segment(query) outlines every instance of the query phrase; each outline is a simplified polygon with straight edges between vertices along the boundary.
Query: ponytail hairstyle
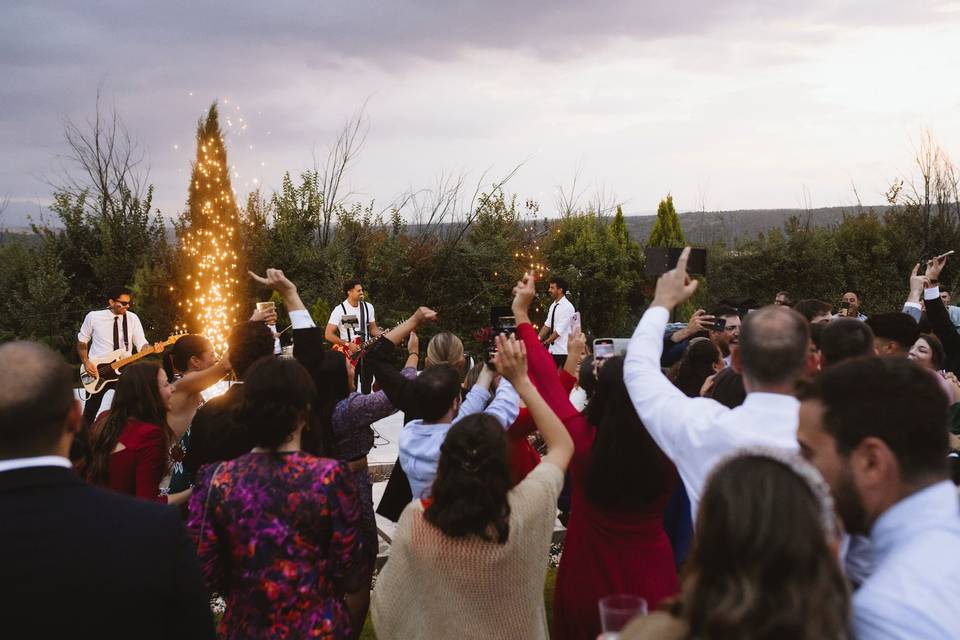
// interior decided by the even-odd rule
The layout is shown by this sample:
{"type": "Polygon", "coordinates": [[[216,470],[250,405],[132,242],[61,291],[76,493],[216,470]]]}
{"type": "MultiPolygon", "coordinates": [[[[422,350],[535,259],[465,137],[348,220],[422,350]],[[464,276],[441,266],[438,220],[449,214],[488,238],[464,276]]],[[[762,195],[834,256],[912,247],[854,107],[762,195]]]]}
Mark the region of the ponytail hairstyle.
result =
{"type": "Polygon", "coordinates": [[[436,476],[432,488],[432,501],[425,511],[425,519],[448,536],[455,538],[476,536],[484,540],[504,544],[508,540],[510,507],[507,497],[511,487],[506,436],[496,419],[484,413],[469,415],[452,426],[443,443],[436,476]]]}
{"type": "Polygon", "coordinates": [[[425,362],[425,368],[444,363],[452,365],[462,372],[463,364],[465,362],[464,355],[464,349],[462,341],[455,335],[449,332],[441,332],[434,336],[428,343],[425,362]]]}
{"type": "Polygon", "coordinates": [[[163,367],[169,382],[173,383],[177,373],[183,373],[188,370],[190,359],[195,356],[199,357],[208,350],[212,349],[212,345],[206,337],[196,334],[190,334],[179,337],[173,346],[163,352],[163,367]]]}
{"type": "Polygon", "coordinates": [[[254,445],[275,451],[286,442],[295,431],[302,420],[311,421],[311,407],[316,403],[316,388],[310,375],[302,365],[295,360],[268,355],[256,360],[245,373],[243,399],[235,411],[235,421],[246,426],[252,436],[254,445]]]}
{"type": "Polygon", "coordinates": [[[164,438],[164,452],[168,449],[174,435],[166,421],[166,409],[160,397],[158,382],[158,374],[160,367],[152,363],[137,363],[124,368],[116,384],[115,392],[109,412],[102,414],[91,429],[90,461],[86,470],[88,480],[93,483],[102,485],[108,483],[109,458],[117,443],[128,420],[133,419],[159,426],[164,438]]]}

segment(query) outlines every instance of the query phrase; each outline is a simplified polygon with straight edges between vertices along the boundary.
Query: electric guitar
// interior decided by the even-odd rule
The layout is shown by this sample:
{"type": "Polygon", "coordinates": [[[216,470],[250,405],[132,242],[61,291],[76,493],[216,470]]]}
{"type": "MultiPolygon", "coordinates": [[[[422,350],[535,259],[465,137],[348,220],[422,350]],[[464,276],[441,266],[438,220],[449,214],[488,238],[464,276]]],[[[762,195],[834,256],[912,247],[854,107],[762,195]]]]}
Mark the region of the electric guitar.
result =
{"type": "MultiPolygon", "coordinates": [[[[120,369],[154,352],[153,346],[149,345],[135,355],[129,355],[124,349],[119,349],[99,357],[90,359],[97,369],[97,376],[91,375],[82,363],[79,370],[81,384],[90,395],[100,392],[107,385],[116,381],[120,375],[120,369]]],[[[167,340],[162,343],[165,348],[172,345],[187,333],[181,332],[169,336],[167,340]]]]}
{"type": "Polygon", "coordinates": [[[341,353],[355,365],[362,359],[366,352],[379,338],[379,336],[371,337],[364,342],[360,336],[356,336],[350,343],[344,344],[335,344],[330,348],[341,353]],[[356,352],[351,353],[348,344],[354,344],[360,346],[356,352]]]}

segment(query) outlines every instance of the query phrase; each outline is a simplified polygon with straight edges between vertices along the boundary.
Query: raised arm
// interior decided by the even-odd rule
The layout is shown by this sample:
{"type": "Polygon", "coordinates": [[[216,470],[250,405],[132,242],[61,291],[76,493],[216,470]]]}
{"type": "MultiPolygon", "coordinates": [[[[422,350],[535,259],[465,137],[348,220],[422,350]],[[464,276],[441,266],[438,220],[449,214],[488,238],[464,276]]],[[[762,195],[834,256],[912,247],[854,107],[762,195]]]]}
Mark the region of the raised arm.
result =
{"type": "Polygon", "coordinates": [[[940,274],[946,263],[948,256],[939,256],[928,263],[925,275],[928,282],[933,284],[924,290],[924,297],[928,318],[934,330],[935,335],[941,340],[947,356],[948,367],[956,373],[960,356],[960,336],[950,320],[948,312],[941,298],[938,284],[940,274]]]}
{"type": "Polygon", "coordinates": [[[686,265],[689,252],[688,247],[680,257],[677,268],[661,276],[658,281],[654,301],[642,317],[630,342],[624,364],[624,381],[637,413],[652,437],[667,456],[676,462],[691,443],[690,433],[699,428],[708,428],[713,421],[712,415],[726,409],[718,403],[702,399],[688,398],[663,375],[660,366],[664,330],[672,308],[690,297],[696,289],[698,283],[687,276],[686,265]]]}
{"type": "Polygon", "coordinates": [[[529,377],[541,395],[563,421],[573,415],[580,415],[569,401],[569,392],[565,391],[559,380],[555,361],[540,341],[530,322],[528,310],[535,293],[535,281],[532,272],[527,272],[514,288],[514,298],[512,304],[512,311],[517,321],[517,338],[525,344],[529,377]]]}
{"type": "Polygon", "coordinates": [[[299,311],[306,311],[306,308],[299,296],[296,285],[286,278],[282,270],[268,268],[264,277],[259,276],[251,271],[248,271],[249,275],[257,282],[263,286],[271,289],[280,293],[288,312],[299,311]]]}
{"type": "Polygon", "coordinates": [[[195,371],[186,374],[175,383],[173,392],[183,396],[188,396],[192,394],[201,392],[208,388],[217,382],[230,372],[231,368],[228,356],[225,354],[219,361],[212,366],[202,371],[195,371]]]}
{"type": "Polygon", "coordinates": [[[547,445],[548,452],[540,462],[548,462],[565,471],[574,452],[574,443],[563,423],[540,394],[529,378],[527,371],[527,351],[525,342],[519,342],[512,338],[508,340],[501,336],[497,336],[497,352],[495,359],[497,369],[512,385],[527,406],[532,417],[547,445]]]}

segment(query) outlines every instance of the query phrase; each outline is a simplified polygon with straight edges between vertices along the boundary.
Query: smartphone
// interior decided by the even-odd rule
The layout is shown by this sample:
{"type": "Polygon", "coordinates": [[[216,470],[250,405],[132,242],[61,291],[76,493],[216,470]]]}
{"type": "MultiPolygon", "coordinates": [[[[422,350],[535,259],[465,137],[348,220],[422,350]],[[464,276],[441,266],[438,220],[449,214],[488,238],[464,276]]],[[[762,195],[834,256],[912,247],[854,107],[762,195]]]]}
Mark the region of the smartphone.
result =
{"type": "Polygon", "coordinates": [[[726,318],[721,317],[715,319],[714,324],[713,331],[718,332],[725,331],[726,322],[726,318]]]}
{"type": "Polygon", "coordinates": [[[595,361],[602,360],[615,356],[614,339],[610,338],[598,338],[593,341],[593,356],[595,361]]]}
{"type": "Polygon", "coordinates": [[[840,304],[840,309],[847,310],[849,310],[850,305],[848,301],[842,301],[840,304]]]}
{"type": "MultiPolygon", "coordinates": [[[[645,276],[650,277],[658,277],[664,273],[675,268],[683,248],[647,247],[644,251],[645,259],[645,276]]],[[[687,266],[688,274],[706,275],[707,269],[707,250],[694,248],[689,255],[687,266]]]]}
{"type": "Polygon", "coordinates": [[[577,330],[581,329],[581,321],[579,312],[575,312],[571,315],[570,324],[570,334],[577,330]]]}

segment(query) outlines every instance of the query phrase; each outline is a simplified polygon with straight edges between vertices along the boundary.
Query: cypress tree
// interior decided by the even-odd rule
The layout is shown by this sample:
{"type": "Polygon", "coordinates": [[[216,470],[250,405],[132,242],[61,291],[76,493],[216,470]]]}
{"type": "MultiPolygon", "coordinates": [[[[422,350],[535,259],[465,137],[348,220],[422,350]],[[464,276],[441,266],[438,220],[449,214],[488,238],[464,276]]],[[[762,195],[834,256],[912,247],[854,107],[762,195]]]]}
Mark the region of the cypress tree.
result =
{"type": "Polygon", "coordinates": [[[673,204],[672,195],[668,194],[666,198],[660,201],[657,213],[657,218],[647,242],[647,246],[654,247],[685,247],[686,243],[678,215],[673,204]]]}
{"type": "Polygon", "coordinates": [[[182,253],[186,257],[185,272],[181,285],[182,299],[178,304],[188,328],[209,338],[218,352],[222,352],[226,347],[227,334],[236,321],[239,310],[237,298],[238,278],[238,257],[235,249],[238,236],[238,211],[231,183],[223,134],[219,126],[217,104],[213,102],[206,117],[199,121],[197,131],[197,154],[192,169],[185,228],[181,235],[182,253]]]}

